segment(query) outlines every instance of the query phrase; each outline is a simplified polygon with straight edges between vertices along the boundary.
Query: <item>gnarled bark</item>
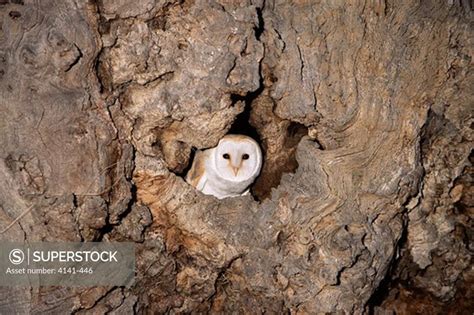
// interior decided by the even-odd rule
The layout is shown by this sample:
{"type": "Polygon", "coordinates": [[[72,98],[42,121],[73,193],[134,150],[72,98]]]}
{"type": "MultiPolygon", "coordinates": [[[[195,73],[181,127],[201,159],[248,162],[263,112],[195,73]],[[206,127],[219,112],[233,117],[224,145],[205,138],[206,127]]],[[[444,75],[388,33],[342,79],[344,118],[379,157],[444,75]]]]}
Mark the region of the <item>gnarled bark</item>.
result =
{"type": "Polygon", "coordinates": [[[386,0],[353,2],[327,1],[156,1],[0,1],[0,111],[0,227],[2,240],[49,241],[132,241],[137,243],[137,273],[134,287],[3,289],[0,310],[23,312],[131,313],[316,313],[415,312],[455,312],[456,307],[472,313],[472,246],[472,102],[472,11],[468,2],[447,1],[403,2],[386,0]],[[229,131],[251,134],[259,140],[265,153],[264,167],[249,196],[221,200],[201,194],[182,180],[196,150],[212,147],[229,131]]]}

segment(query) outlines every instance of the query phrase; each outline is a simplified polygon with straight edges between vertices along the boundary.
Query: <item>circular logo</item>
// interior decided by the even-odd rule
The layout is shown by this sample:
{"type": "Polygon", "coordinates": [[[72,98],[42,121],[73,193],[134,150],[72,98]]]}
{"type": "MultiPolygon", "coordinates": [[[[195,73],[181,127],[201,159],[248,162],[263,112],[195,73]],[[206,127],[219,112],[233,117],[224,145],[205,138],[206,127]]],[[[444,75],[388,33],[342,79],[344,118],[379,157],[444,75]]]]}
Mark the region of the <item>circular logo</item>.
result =
{"type": "Polygon", "coordinates": [[[24,256],[25,256],[23,251],[19,249],[14,249],[10,251],[9,255],[9,259],[12,264],[16,265],[21,264],[24,260],[24,256]]]}

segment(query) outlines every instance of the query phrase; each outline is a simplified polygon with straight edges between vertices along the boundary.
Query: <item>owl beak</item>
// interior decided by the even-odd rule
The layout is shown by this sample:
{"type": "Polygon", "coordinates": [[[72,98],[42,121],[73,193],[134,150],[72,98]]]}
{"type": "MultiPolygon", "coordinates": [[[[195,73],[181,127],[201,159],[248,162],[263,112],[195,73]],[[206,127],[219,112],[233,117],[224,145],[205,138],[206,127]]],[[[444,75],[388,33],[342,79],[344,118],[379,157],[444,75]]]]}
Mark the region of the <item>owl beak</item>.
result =
{"type": "Polygon", "coordinates": [[[232,169],[235,176],[237,176],[237,175],[239,171],[240,167],[238,167],[232,166],[232,169]]]}

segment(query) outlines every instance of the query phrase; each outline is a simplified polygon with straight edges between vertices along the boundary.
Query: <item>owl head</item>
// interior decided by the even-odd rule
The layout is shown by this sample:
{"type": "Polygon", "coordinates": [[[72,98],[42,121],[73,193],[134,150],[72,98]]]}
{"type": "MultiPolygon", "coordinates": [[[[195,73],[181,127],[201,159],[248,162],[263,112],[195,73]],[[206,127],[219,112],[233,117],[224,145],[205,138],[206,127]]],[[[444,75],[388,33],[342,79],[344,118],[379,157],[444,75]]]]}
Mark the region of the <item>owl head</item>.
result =
{"type": "Polygon", "coordinates": [[[249,137],[241,135],[225,135],[219,142],[214,151],[214,158],[215,168],[220,177],[226,180],[234,182],[240,182],[256,178],[260,171],[262,163],[262,154],[259,146],[256,141],[249,137]]]}

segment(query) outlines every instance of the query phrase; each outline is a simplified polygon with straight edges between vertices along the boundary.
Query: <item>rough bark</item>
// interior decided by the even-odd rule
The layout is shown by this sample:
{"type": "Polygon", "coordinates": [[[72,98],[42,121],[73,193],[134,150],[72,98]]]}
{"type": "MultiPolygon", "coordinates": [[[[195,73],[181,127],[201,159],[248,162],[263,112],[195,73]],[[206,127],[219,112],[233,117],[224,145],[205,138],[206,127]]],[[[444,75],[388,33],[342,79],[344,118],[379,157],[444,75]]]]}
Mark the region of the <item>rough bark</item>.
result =
{"type": "Polygon", "coordinates": [[[101,313],[292,313],[297,314],[390,312],[469,313],[473,311],[472,231],[473,51],[472,31],[473,13],[468,1],[258,1],[174,1],[170,0],[102,1],[0,0],[0,222],[1,240],[50,241],[132,241],[137,243],[137,273],[134,287],[63,288],[59,287],[28,289],[0,288],[0,312],[37,313],[52,312],[101,313]],[[251,134],[259,140],[265,152],[265,165],[249,196],[219,200],[201,194],[182,180],[196,149],[213,147],[227,131],[251,134]]]}

